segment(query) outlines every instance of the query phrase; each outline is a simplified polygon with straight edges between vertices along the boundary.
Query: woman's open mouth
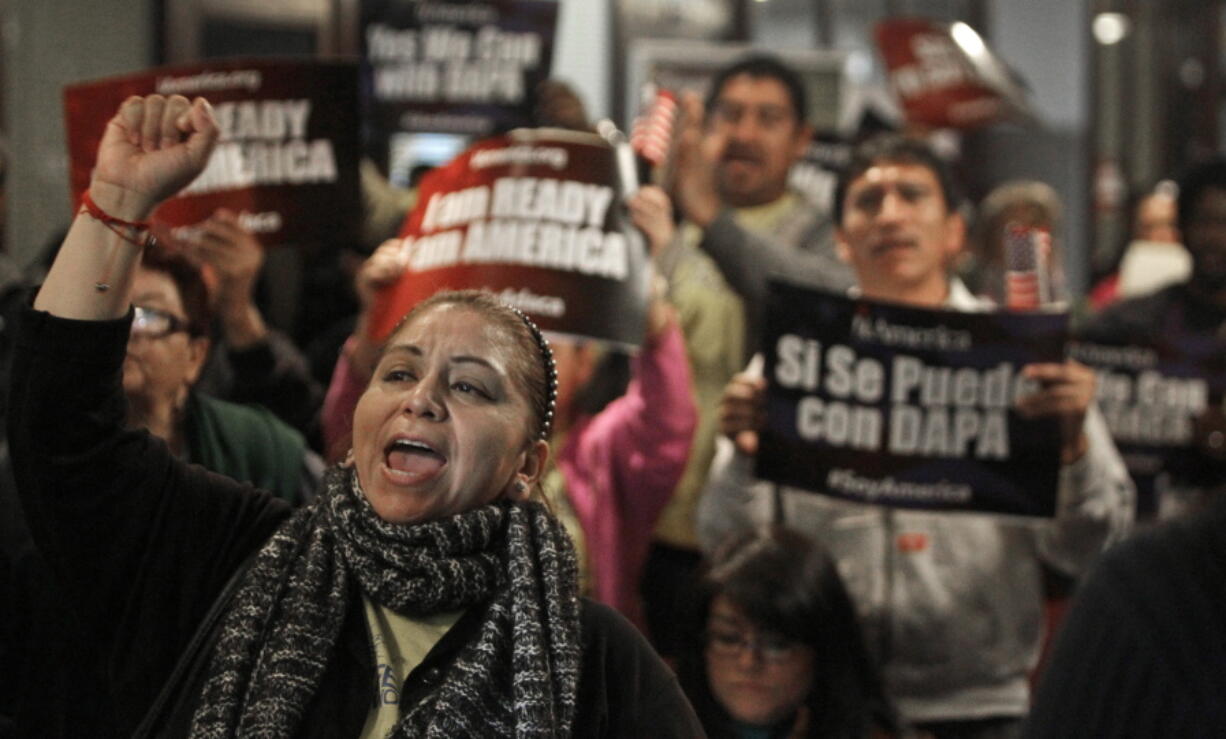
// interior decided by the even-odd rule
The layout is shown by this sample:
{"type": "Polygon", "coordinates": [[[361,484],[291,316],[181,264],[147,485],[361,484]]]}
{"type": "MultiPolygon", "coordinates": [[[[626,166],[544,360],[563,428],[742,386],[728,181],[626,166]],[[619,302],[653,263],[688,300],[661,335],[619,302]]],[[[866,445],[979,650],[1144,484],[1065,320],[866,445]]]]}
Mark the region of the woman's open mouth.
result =
{"type": "Polygon", "coordinates": [[[417,483],[431,478],[439,474],[447,462],[447,458],[423,441],[404,438],[398,438],[389,443],[385,450],[384,466],[388,475],[394,482],[401,484],[417,483]]]}

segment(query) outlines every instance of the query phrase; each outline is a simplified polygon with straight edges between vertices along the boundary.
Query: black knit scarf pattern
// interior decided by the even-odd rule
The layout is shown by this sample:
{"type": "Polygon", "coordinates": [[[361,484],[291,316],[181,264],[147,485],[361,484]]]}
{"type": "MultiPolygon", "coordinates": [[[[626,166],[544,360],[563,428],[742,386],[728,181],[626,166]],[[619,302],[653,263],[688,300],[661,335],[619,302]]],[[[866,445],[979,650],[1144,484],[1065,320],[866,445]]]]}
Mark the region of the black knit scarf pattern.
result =
{"type": "Polygon", "coordinates": [[[402,705],[402,717],[389,737],[570,737],[581,661],[577,572],[573,548],[561,525],[540,504],[499,502],[439,520],[406,526],[383,522],[366,501],[352,469],[336,467],[328,471],[321,494],[282,525],[261,550],[226,612],[193,723],[191,737],[294,737],[336,645],[351,598],[351,576],[368,598],[403,615],[420,616],[468,607],[484,608],[485,617],[470,643],[462,647],[430,694],[415,705],[402,705]]]}

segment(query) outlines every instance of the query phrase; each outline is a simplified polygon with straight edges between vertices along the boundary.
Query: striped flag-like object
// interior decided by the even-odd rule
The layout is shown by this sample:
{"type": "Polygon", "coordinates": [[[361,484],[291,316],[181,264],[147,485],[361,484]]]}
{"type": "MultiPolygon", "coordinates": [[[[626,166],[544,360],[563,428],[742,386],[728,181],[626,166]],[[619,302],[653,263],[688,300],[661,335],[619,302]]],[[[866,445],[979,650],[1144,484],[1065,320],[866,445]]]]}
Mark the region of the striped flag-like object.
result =
{"type": "Polygon", "coordinates": [[[1045,274],[1045,261],[1040,244],[1041,239],[1050,237],[1040,229],[1032,228],[1010,223],[1005,228],[1005,272],[1004,281],[1005,307],[1011,310],[1034,310],[1042,307],[1048,298],[1045,274]]]}
{"type": "Polygon", "coordinates": [[[666,159],[672,139],[674,124],[678,110],[677,97],[670,90],[658,89],[652,94],[650,90],[646,91],[644,106],[633,125],[630,138],[631,146],[638,155],[657,166],[666,159]]]}

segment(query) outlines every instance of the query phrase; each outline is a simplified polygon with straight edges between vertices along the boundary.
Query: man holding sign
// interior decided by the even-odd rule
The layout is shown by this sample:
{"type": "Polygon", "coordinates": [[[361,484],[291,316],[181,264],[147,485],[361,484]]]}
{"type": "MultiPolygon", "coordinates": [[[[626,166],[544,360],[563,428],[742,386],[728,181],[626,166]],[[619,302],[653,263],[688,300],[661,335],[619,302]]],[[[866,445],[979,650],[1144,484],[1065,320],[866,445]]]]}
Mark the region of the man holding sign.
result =
{"type": "MultiPolygon", "coordinates": [[[[1100,417],[1093,407],[1094,374],[1072,362],[1029,364],[1020,373],[1040,388],[1019,398],[1016,409],[1022,416],[1056,418],[1062,433],[1058,496],[1054,521],[955,513],[932,513],[843,501],[755,480],[751,466],[763,420],[764,380],[740,374],[727,388],[721,409],[722,440],[698,517],[706,545],[713,546],[729,531],[775,517],[818,538],[836,557],[890,691],[905,719],[936,736],[1016,736],[1029,703],[1027,676],[1037,661],[1042,629],[1041,561],[1071,575],[1080,571],[1108,544],[1123,536],[1131,521],[1132,486],[1100,417]]],[[[978,312],[990,308],[949,275],[950,264],[964,244],[965,228],[946,167],[925,144],[896,137],[871,140],[857,149],[836,190],[837,241],[841,254],[854,268],[862,297],[919,307],[978,312]]]]}

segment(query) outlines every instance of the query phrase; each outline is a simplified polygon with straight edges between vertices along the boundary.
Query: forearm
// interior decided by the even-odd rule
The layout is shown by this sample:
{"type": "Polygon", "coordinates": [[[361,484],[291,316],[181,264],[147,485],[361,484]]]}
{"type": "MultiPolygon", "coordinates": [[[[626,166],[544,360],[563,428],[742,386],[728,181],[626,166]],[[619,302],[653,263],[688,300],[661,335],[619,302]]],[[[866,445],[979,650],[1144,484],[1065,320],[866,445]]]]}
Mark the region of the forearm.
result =
{"type": "Polygon", "coordinates": [[[351,337],[340,354],[324,399],[321,420],[325,452],[330,461],[342,455],[351,438],[353,412],[368,378],[353,364],[351,347],[358,341],[358,337],[351,337]]]}
{"type": "Polygon", "coordinates": [[[254,346],[267,338],[269,331],[258,308],[248,300],[232,300],[222,296],[219,302],[222,307],[220,314],[222,337],[226,345],[232,349],[241,351],[254,346]]]}
{"type": "Polygon", "coordinates": [[[766,293],[768,278],[775,277],[840,293],[856,282],[848,266],[834,255],[832,232],[816,225],[796,230],[783,228],[780,233],[764,236],[747,230],[737,222],[732,211],[725,209],[704,233],[700,246],[712,257],[730,285],[742,296],[751,311],[759,310],[766,293]]]}
{"type": "Polygon", "coordinates": [[[1055,519],[1042,529],[1039,540],[1040,551],[1045,561],[1072,576],[1084,570],[1104,549],[1122,540],[1130,530],[1135,514],[1135,488],[1096,406],[1092,406],[1085,420],[1086,452],[1079,460],[1061,467],[1055,519]]]}
{"type": "Polygon", "coordinates": [[[754,487],[759,482],[752,477],[753,459],[736,451],[732,442],[721,435],[716,441],[716,450],[697,510],[696,530],[702,550],[710,555],[731,533],[752,527],[754,523],[753,513],[754,487]]]}
{"type": "MultiPolygon", "coordinates": [[[[142,247],[123,238],[101,221],[83,211],[77,213],[60,250],[34,302],[35,308],[59,317],[86,320],[105,320],[119,318],[127,312],[132,275],[139,264],[142,247]]],[[[148,207],[121,189],[97,182],[91,189],[92,197],[100,209],[114,217],[131,221],[142,220],[148,216],[148,207]]]]}
{"type": "Polygon", "coordinates": [[[697,420],[697,412],[694,399],[692,378],[683,335],[675,318],[670,318],[665,328],[653,337],[635,360],[632,384],[634,394],[641,396],[644,412],[641,418],[646,430],[655,427],[670,438],[684,438],[687,451],[697,420]]]}
{"type": "Polygon", "coordinates": [[[633,362],[633,375],[625,394],[614,401],[597,416],[580,442],[613,449],[612,459],[617,466],[616,479],[634,482],[625,486],[627,494],[655,515],[671,494],[685,468],[696,422],[696,413],[683,339],[674,321],[666,329],[648,339],[633,362]]]}
{"type": "MultiPolygon", "coordinates": [[[[106,598],[116,583],[102,574],[115,562],[133,563],[143,527],[151,517],[150,500],[136,492],[145,489],[143,476],[130,466],[144,464],[159,469],[157,453],[169,456],[164,445],[152,445],[147,434],[123,431],[124,401],[119,382],[128,328],[125,321],[101,321],[95,324],[59,321],[50,315],[27,310],[20,317],[12,370],[8,425],[14,477],[31,532],[38,546],[54,566],[80,558],[92,562],[81,588],[98,588],[96,598],[106,598]]],[[[83,575],[80,567],[65,570],[64,577],[83,575]]]]}

